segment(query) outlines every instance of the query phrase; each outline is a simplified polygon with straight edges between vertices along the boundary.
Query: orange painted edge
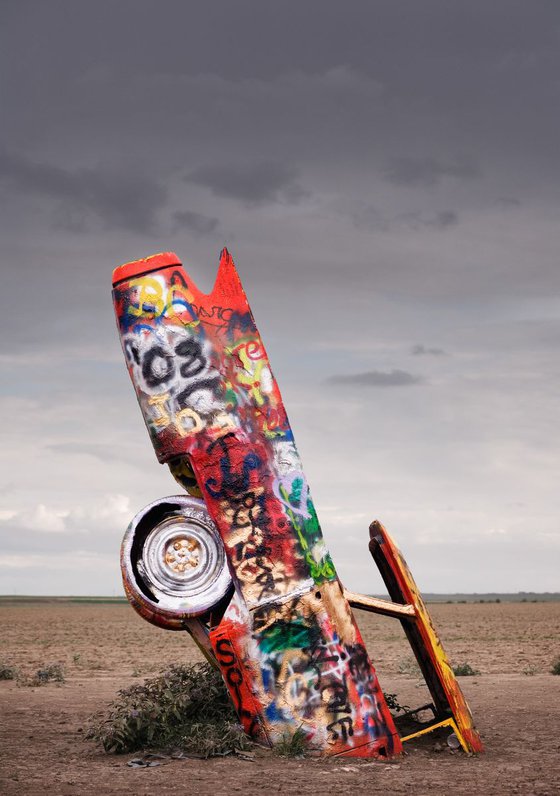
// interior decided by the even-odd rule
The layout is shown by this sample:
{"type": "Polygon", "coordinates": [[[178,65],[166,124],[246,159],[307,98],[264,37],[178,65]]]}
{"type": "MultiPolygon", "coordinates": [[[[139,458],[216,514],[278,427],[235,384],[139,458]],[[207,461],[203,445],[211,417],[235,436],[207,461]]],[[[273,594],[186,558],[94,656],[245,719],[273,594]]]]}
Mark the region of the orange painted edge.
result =
{"type": "Polygon", "coordinates": [[[161,252],[153,255],[123,264],[114,269],[111,282],[115,285],[124,280],[140,276],[149,272],[171,266],[181,266],[181,261],[175,252],[161,252]]]}
{"type": "Polygon", "coordinates": [[[221,301],[240,295],[249,308],[248,301],[244,291],[232,257],[225,246],[220,253],[218,270],[212,290],[207,294],[200,290],[184,269],[181,261],[174,252],[163,252],[118,266],[113,272],[112,283],[114,287],[124,281],[171,267],[180,267],[189,281],[189,287],[198,303],[205,299],[221,301]]]}

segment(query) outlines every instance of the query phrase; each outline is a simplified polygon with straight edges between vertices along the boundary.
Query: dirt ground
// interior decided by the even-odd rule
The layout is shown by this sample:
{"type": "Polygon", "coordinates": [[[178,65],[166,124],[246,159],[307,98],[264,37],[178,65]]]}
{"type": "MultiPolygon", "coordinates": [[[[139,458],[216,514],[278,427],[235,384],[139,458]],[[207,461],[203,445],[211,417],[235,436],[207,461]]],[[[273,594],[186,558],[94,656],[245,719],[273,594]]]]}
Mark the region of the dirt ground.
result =
{"type": "MultiPolygon", "coordinates": [[[[551,665],[560,655],[560,603],[440,604],[429,607],[451,661],[469,664],[481,674],[460,679],[486,746],[486,754],[472,758],[436,743],[434,736],[405,744],[407,754],[390,762],[341,760],[285,759],[259,750],[253,762],[235,758],[164,760],[160,767],[130,768],[126,764],[134,755],[110,756],[82,737],[89,715],[104,709],[119,690],[170,664],[201,659],[187,634],[162,631],[143,622],[126,604],[2,603],[0,610],[0,664],[13,665],[29,676],[48,663],[62,662],[67,682],[36,687],[0,681],[0,794],[48,794],[166,794],[295,793],[306,796],[317,793],[386,794],[509,794],[553,796],[560,793],[560,677],[550,674],[551,665]]],[[[360,625],[384,691],[397,694],[401,703],[417,707],[429,699],[414,670],[412,655],[397,621],[359,613],[360,625]]]]}

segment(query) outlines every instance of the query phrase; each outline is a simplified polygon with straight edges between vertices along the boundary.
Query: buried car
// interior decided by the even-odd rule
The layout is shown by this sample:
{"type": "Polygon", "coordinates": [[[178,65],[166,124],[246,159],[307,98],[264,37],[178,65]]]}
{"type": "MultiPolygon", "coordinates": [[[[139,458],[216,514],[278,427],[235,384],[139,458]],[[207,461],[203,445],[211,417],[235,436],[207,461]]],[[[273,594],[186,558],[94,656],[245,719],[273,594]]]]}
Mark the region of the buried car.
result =
{"type": "Polygon", "coordinates": [[[126,593],[134,608],[147,620],[165,628],[188,631],[208,658],[219,667],[244,728],[253,739],[272,746],[299,731],[309,748],[328,754],[375,757],[399,754],[403,741],[396,728],[353,614],[352,606],[393,616],[401,621],[432,695],[434,720],[421,733],[442,725],[453,729],[465,751],[480,751],[482,746],[466,704],[404,560],[381,524],[372,523],[370,549],[388,588],[391,602],[348,593],[340,582],[322,534],[282,399],[232,258],[224,248],[213,291],[202,294],[174,253],[162,253],[118,267],[113,274],[113,297],[123,351],[142,413],[160,463],[165,463],[187,494],[162,498],[143,509],[132,521],[122,543],[121,563],[126,593]]]}

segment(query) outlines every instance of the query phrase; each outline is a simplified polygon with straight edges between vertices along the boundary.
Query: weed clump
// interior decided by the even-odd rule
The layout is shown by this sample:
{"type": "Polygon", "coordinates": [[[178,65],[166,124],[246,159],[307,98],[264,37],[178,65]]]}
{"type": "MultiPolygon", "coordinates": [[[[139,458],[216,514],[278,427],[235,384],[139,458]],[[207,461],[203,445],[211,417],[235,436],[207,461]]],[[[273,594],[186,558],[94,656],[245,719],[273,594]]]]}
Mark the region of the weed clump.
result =
{"type": "Polygon", "coordinates": [[[65,682],[64,668],[61,663],[52,663],[44,665],[41,669],[36,671],[34,675],[23,674],[18,671],[16,677],[18,686],[31,687],[37,687],[45,685],[51,682],[61,685],[65,682]]]}
{"type": "Polygon", "coordinates": [[[0,680],[16,680],[19,674],[19,670],[15,667],[10,665],[4,664],[0,664],[0,680]]]}
{"type": "Polygon", "coordinates": [[[389,710],[396,712],[394,713],[406,712],[410,711],[410,707],[406,705],[401,705],[397,698],[397,694],[393,693],[388,693],[384,692],[384,697],[387,704],[389,710]]]}
{"type": "Polygon", "coordinates": [[[468,663],[461,663],[463,664],[458,664],[452,667],[455,676],[476,676],[480,674],[480,671],[475,669],[468,663]]]}
{"type": "Polygon", "coordinates": [[[551,674],[556,675],[560,675],[560,658],[554,662],[551,670],[551,674]]]}
{"type": "Polygon", "coordinates": [[[300,727],[292,734],[286,733],[279,742],[275,744],[274,749],[275,754],[282,757],[304,757],[308,750],[308,746],[304,730],[300,727]]]}
{"type": "Polygon", "coordinates": [[[51,663],[38,670],[35,675],[36,684],[42,685],[50,682],[65,683],[64,669],[61,663],[51,663]]]}
{"type": "Polygon", "coordinates": [[[522,673],[527,676],[533,676],[537,673],[538,669],[538,667],[533,664],[528,664],[522,669],[522,673]]]}
{"type": "Polygon", "coordinates": [[[108,715],[100,720],[93,719],[86,737],[99,741],[107,753],[122,753],[145,749],[180,750],[206,758],[211,756],[249,748],[251,743],[239,725],[226,688],[219,672],[206,662],[192,665],[175,665],[158,676],[119,691],[118,698],[110,705],[108,715]]]}

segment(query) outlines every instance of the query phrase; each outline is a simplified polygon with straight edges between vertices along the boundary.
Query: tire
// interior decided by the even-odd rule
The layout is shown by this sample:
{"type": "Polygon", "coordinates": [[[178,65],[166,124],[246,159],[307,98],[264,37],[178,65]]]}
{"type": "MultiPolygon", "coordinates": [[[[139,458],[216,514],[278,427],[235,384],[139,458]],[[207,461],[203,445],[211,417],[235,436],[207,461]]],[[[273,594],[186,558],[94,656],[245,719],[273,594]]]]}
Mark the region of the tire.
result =
{"type": "Polygon", "coordinates": [[[231,588],[232,584],[223,542],[202,500],[188,496],[181,495],[163,498],[148,505],[135,516],[125,532],[121,549],[121,568],[126,595],[135,609],[147,620],[161,627],[172,629],[184,629],[188,620],[206,614],[217,606],[231,588]]]}

